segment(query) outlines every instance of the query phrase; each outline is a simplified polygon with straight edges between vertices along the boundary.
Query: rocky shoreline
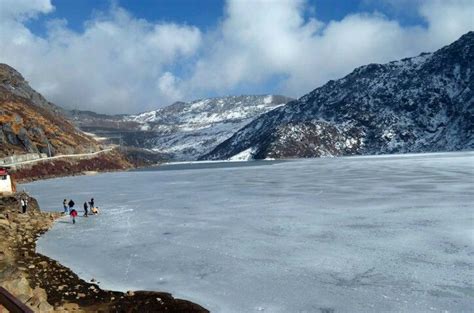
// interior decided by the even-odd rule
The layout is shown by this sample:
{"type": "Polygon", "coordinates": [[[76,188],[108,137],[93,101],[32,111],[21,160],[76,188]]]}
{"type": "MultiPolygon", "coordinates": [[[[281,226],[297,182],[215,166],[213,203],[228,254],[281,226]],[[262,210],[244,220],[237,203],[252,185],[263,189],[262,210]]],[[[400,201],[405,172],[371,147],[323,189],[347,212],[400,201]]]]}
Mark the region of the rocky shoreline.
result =
{"type": "Polygon", "coordinates": [[[36,200],[25,194],[17,194],[12,196],[0,197],[0,262],[0,286],[5,288],[22,302],[26,304],[36,312],[165,312],[200,313],[209,311],[198,305],[188,301],[174,298],[168,293],[149,291],[130,291],[126,293],[102,290],[97,283],[84,281],[69,269],[63,266],[58,262],[36,252],[36,239],[50,228],[56,219],[62,217],[60,213],[41,212],[36,200]],[[26,214],[19,213],[19,197],[28,197],[29,201],[28,209],[26,214]]]}

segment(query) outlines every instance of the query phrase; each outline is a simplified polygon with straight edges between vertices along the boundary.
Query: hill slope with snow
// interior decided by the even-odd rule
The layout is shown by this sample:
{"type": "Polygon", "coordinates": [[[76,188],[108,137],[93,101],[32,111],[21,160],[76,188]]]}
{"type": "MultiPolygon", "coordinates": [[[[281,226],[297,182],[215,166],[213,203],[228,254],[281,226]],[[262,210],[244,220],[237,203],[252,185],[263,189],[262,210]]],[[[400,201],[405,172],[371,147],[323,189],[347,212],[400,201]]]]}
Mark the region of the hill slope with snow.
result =
{"type": "Polygon", "coordinates": [[[188,103],[178,102],[167,107],[137,115],[125,116],[124,121],[132,122],[136,124],[141,132],[139,146],[172,155],[175,160],[194,160],[198,157],[210,151],[223,141],[231,137],[235,132],[249,123],[260,115],[285,104],[293,99],[282,96],[267,95],[263,96],[234,96],[199,100],[188,103]]]}
{"type": "Polygon", "coordinates": [[[249,155],[253,158],[279,158],[312,157],[363,154],[376,154],[462,150],[474,148],[474,32],[469,32],[453,43],[433,53],[424,53],[417,57],[409,58],[384,64],[372,64],[358,68],[344,78],[328,83],[295,101],[262,115],[221,144],[208,154],[201,159],[227,159],[237,155],[249,155]]]}

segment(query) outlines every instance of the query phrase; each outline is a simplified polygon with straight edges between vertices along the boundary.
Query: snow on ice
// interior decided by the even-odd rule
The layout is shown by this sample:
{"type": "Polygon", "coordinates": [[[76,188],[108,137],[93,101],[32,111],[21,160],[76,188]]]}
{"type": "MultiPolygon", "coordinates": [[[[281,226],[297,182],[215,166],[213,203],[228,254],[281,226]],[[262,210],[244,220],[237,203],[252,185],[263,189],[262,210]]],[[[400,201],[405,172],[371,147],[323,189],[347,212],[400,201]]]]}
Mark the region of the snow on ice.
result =
{"type": "Polygon", "coordinates": [[[102,209],[102,215],[79,219],[76,225],[70,224],[67,217],[61,220],[39,240],[38,250],[71,268],[86,280],[97,279],[102,287],[122,290],[141,289],[165,291],[201,304],[214,312],[397,312],[469,312],[474,306],[473,270],[474,266],[473,195],[474,153],[459,153],[372,157],[331,158],[282,162],[248,162],[249,166],[234,167],[230,162],[216,168],[200,168],[198,164],[191,170],[142,171],[56,179],[32,183],[22,186],[39,199],[41,208],[60,211],[63,198],[73,198],[78,206],[93,195],[102,209]]]}

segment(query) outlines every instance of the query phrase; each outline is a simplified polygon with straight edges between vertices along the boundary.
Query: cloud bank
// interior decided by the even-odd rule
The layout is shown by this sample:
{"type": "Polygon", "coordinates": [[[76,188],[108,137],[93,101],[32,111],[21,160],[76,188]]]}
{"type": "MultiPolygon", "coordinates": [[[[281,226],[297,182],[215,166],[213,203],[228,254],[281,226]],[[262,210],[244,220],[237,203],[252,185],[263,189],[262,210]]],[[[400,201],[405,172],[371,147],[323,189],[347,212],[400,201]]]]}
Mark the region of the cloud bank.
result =
{"type": "MultiPolygon", "coordinates": [[[[116,4],[112,4],[108,11],[95,14],[85,22],[83,31],[79,32],[70,29],[65,20],[49,20],[46,34],[42,36],[32,33],[26,22],[42,14],[46,16],[55,9],[51,0],[0,0],[0,61],[16,68],[30,81],[31,85],[53,102],[70,108],[87,109],[109,113],[127,113],[143,111],[167,105],[178,100],[190,100],[210,95],[238,93],[258,90],[262,93],[277,92],[296,97],[301,96],[331,79],[342,77],[356,67],[368,63],[385,62],[434,50],[455,40],[469,30],[474,30],[474,0],[446,0],[418,1],[412,6],[425,22],[424,26],[404,26],[379,12],[356,12],[341,19],[324,23],[313,16],[313,9],[303,0],[248,1],[227,0],[221,21],[215,29],[205,32],[194,26],[174,23],[156,23],[137,18],[116,4]]],[[[386,0],[389,5],[397,5],[391,0],[386,0]]]]}

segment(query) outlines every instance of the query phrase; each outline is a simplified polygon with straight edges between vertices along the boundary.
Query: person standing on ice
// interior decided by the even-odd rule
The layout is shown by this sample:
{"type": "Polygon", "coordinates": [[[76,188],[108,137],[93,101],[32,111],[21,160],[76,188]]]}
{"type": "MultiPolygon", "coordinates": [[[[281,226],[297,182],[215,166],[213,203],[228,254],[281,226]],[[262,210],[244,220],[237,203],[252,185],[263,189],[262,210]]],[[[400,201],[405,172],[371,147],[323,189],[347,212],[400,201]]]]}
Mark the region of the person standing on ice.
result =
{"type": "Polygon", "coordinates": [[[70,212],[70,214],[72,218],[73,224],[75,224],[75,218],[76,218],[78,214],[76,210],[74,209],[73,208],[70,212]]]}
{"type": "Polygon", "coordinates": [[[73,200],[71,199],[68,204],[69,212],[71,212],[71,210],[74,206],[75,204],[73,200]]]}
{"type": "Polygon", "coordinates": [[[91,209],[94,208],[95,204],[94,206],[94,198],[91,198],[90,202],[89,203],[91,209]]]}
{"type": "Polygon", "coordinates": [[[84,216],[87,217],[88,215],[88,207],[87,200],[86,203],[85,201],[83,205],[84,209],[84,213],[85,211],[84,216]]]}
{"type": "Polygon", "coordinates": [[[64,199],[63,204],[64,214],[68,213],[69,209],[68,211],[68,206],[67,199],[64,199]]]}

